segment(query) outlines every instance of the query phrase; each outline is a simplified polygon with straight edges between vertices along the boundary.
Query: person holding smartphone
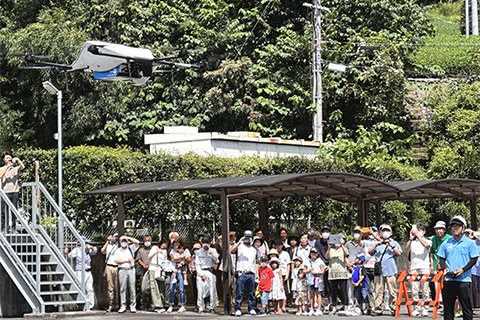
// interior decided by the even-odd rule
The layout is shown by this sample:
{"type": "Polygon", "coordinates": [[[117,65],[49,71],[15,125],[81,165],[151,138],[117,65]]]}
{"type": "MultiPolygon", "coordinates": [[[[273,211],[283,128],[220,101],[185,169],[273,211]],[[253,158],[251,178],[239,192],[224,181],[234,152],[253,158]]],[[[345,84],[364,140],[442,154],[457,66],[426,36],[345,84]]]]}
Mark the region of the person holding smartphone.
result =
{"type": "Polygon", "coordinates": [[[16,209],[18,208],[20,187],[19,180],[19,174],[21,169],[22,171],[25,167],[22,161],[18,158],[13,156],[9,153],[5,153],[4,157],[4,161],[5,165],[0,168],[0,175],[1,187],[16,209]]]}

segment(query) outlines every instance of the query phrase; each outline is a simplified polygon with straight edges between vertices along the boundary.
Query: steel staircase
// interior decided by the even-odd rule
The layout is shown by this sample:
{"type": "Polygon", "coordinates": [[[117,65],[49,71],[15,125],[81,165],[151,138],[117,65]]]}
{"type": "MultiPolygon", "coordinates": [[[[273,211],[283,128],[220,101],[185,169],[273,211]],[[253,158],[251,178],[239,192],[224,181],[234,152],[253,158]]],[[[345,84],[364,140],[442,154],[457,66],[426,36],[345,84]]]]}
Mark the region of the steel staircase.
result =
{"type": "Polygon", "coordinates": [[[78,278],[70,262],[64,254],[64,248],[72,248],[78,246],[85,252],[85,243],[72,224],[58,207],[54,200],[43,185],[39,182],[35,182],[22,185],[20,207],[16,209],[5,193],[0,189],[0,262],[23,296],[35,314],[65,310],[83,310],[86,302],[84,281],[85,277],[85,270],[81,271],[78,278]]]}

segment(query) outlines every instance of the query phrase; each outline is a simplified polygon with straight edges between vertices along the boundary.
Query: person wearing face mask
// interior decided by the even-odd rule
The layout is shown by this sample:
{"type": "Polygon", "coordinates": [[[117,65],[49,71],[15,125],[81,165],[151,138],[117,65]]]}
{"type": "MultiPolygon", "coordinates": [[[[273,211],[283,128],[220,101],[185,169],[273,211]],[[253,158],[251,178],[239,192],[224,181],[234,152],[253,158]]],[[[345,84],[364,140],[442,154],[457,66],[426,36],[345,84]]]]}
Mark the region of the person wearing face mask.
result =
{"type": "Polygon", "coordinates": [[[309,259],[311,248],[308,241],[308,235],[305,234],[300,237],[300,244],[293,253],[293,256],[300,257],[301,257],[303,261],[307,261],[307,259],[309,259]]]}
{"type": "MultiPolygon", "coordinates": [[[[325,265],[329,266],[329,260],[327,256],[327,252],[329,248],[328,240],[330,239],[331,231],[330,226],[324,225],[321,229],[321,238],[315,242],[315,247],[317,250],[321,259],[324,261],[325,265]]],[[[322,293],[324,299],[328,301],[331,297],[331,287],[329,279],[329,271],[328,267],[324,273],[323,272],[324,278],[324,290],[322,293]]]]}
{"type": "Polygon", "coordinates": [[[257,269],[256,263],[257,251],[253,246],[253,241],[252,239],[253,235],[251,231],[248,230],[244,232],[244,236],[231,248],[232,253],[236,253],[237,258],[236,263],[236,288],[235,311],[235,316],[242,316],[241,307],[244,294],[246,292],[248,299],[248,311],[250,315],[256,315],[255,284],[255,277],[257,269]]]}
{"type": "Polygon", "coordinates": [[[452,237],[446,241],[443,242],[438,251],[440,270],[445,270],[445,277],[442,295],[444,307],[444,320],[454,320],[454,315],[455,303],[457,298],[461,306],[464,320],[473,320],[473,312],[471,292],[471,284],[472,280],[471,276],[472,268],[476,264],[479,255],[479,251],[474,242],[463,233],[467,226],[466,220],[461,216],[454,216],[450,221],[450,226],[452,237]]]}
{"type": "Polygon", "coordinates": [[[195,253],[195,263],[197,275],[196,279],[197,293],[198,291],[197,300],[198,313],[202,313],[205,309],[205,298],[209,297],[209,304],[207,307],[207,312],[214,312],[218,302],[216,286],[216,279],[215,270],[219,262],[219,255],[216,249],[210,246],[212,239],[207,236],[201,239],[201,243],[202,247],[195,253]]]}
{"type": "MultiPolygon", "coordinates": [[[[362,230],[360,226],[356,226],[353,231],[353,240],[346,242],[346,246],[348,254],[347,263],[349,270],[351,270],[355,262],[356,257],[364,254],[365,248],[362,241],[362,230]]],[[[352,283],[351,277],[349,277],[347,286],[348,290],[348,300],[351,304],[354,300],[354,287],[352,283]]]]}
{"type": "MultiPolygon", "coordinates": [[[[415,273],[421,276],[426,275],[430,275],[431,271],[430,258],[429,254],[432,243],[431,241],[425,237],[425,231],[426,229],[424,225],[419,224],[417,225],[413,225],[410,234],[410,239],[407,243],[406,250],[410,257],[410,266],[409,271],[411,275],[415,273]]],[[[417,281],[413,281],[411,285],[412,295],[417,304],[412,315],[415,317],[421,316],[426,317],[429,315],[428,310],[424,302],[429,300],[430,292],[428,284],[417,281]],[[420,299],[420,292],[422,292],[422,296],[420,299]]]]}
{"type": "Polygon", "coordinates": [[[108,301],[107,312],[111,312],[117,304],[118,300],[118,295],[119,291],[117,263],[115,261],[115,256],[116,252],[119,248],[118,237],[118,233],[108,236],[107,240],[101,250],[101,253],[106,256],[105,261],[106,265],[104,274],[107,284],[108,301]]]}
{"type": "Polygon", "coordinates": [[[390,310],[394,310],[393,304],[395,303],[397,294],[396,275],[398,271],[396,263],[396,257],[401,255],[402,251],[399,243],[392,238],[392,228],[388,225],[385,224],[380,226],[381,237],[381,241],[378,241],[374,247],[370,250],[370,254],[375,255],[376,262],[374,283],[375,291],[375,300],[374,305],[375,309],[373,311],[375,315],[382,315],[384,310],[384,296],[385,288],[388,289],[390,310]]]}
{"type": "Polygon", "coordinates": [[[149,262],[150,264],[149,254],[152,248],[152,237],[148,235],[143,237],[143,245],[137,250],[135,259],[136,263],[136,284],[137,286],[136,291],[142,293],[137,298],[137,306],[141,305],[141,308],[145,310],[149,303],[149,292],[147,292],[146,287],[141,285],[144,283],[144,277],[146,280],[147,273],[149,269],[149,262]]]}
{"type": "Polygon", "coordinates": [[[149,272],[150,276],[149,280],[151,292],[152,302],[154,308],[157,313],[163,313],[166,311],[165,307],[168,307],[168,298],[170,294],[170,282],[171,276],[175,269],[175,265],[168,258],[168,242],[161,242],[160,246],[153,246],[149,254],[150,263],[149,266],[149,272]]]}
{"type": "Polygon", "coordinates": [[[127,290],[129,290],[129,304],[131,313],[136,313],[136,297],[135,274],[135,260],[134,258],[140,242],[136,239],[126,236],[122,236],[120,239],[120,248],[116,250],[114,260],[118,267],[118,274],[120,290],[121,308],[117,311],[120,313],[124,313],[127,308],[127,290]]]}
{"type": "Polygon", "coordinates": [[[75,260],[74,268],[76,277],[80,283],[82,280],[82,272],[85,271],[84,276],[86,296],[87,296],[86,310],[91,311],[94,306],[95,302],[95,295],[93,285],[93,279],[91,271],[91,258],[97,254],[97,247],[91,245],[89,240],[84,237],[81,238],[85,243],[85,251],[82,255],[82,250],[80,244],[79,244],[70,252],[67,246],[65,249],[65,255],[70,258],[75,260]]]}

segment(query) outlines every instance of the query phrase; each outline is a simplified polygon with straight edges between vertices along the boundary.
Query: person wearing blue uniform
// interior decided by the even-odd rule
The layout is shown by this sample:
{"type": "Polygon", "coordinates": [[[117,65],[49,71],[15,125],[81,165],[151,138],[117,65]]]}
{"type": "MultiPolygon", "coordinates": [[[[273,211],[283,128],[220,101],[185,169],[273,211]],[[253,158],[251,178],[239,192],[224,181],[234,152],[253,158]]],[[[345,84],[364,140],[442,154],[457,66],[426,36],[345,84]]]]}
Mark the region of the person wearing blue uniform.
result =
{"type": "Polygon", "coordinates": [[[464,234],[467,224],[465,219],[461,216],[454,216],[450,221],[450,226],[452,237],[443,243],[438,250],[440,269],[445,271],[445,280],[442,294],[444,306],[444,320],[454,320],[454,315],[455,303],[457,298],[462,308],[464,320],[473,320],[473,311],[471,295],[471,281],[472,283],[471,270],[476,263],[479,255],[478,249],[474,241],[464,234]]]}

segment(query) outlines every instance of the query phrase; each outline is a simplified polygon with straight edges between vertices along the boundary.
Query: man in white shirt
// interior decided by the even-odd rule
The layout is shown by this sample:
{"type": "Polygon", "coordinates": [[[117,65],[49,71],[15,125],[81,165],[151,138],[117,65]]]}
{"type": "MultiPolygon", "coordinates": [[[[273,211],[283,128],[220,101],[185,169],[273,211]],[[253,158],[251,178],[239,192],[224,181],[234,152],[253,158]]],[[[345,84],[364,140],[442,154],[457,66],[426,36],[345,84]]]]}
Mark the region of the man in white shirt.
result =
{"type": "MultiPolygon", "coordinates": [[[[431,268],[430,265],[430,250],[433,242],[425,237],[425,226],[421,225],[414,225],[410,232],[410,239],[407,245],[407,252],[409,252],[410,258],[410,274],[417,274],[420,278],[424,275],[430,275],[431,268]]],[[[417,303],[417,304],[412,316],[416,317],[421,316],[426,317],[429,315],[427,307],[424,307],[424,303],[430,296],[428,281],[421,283],[418,278],[417,281],[412,281],[412,292],[413,298],[417,303]],[[420,292],[422,292],[422,297],[420,300],[420,292]]]]}
{"type": "Polygon", "coordinates": [[[208,311],[214,311],[217,305],[218,300],[216,286],[216,278],[214,271],[219,262],[219,255],[216,249],[210,247],[212,239],[208,237],[204,237],[201,241],[202,248],[197,250],[195,256],[195,266],[197,274],[196,280],[197,290],[197,304],[199,313],[202,313],[205,309],[205,299],[208,295],[210,297],[209,302],[208,311]]]}
{"type": "Polygon", "coordinates": [[[256,315],[255,306],[256,308],[255,291],[255,285],[256,263],[257,250],[252,245],[253,235],[251,231],[247,230],[239,242],[232,247],[232,251],[233,253],[237,252],[236,273],[237,278],[236,285],[235,316],[241,316],[241,305],[243,298],[244,291],[247,291],[248,301],[248,310],[250,315],[256,315]]]}
{"type": "Polygon", "coordinates": [[[106,242],[102,248],[100,252],[106,256],[105,262],[106,264],[104,275],[106,279],[107,284],[108,302],[107,312],[111,312],[116,304],[115,297],[118,297],[118,287],[119,289],[118,280],[118,274],[117,265],[114,260],[116,251],[119,249],[118,238],[118,233],[108,236],[106,242]]]}
{"type": "Polygon", "coordinates": [[[75,260],[74,269],[75,267],[75,273],[77,278],[80,283],[82,282],[82,274],[83,270],[85,271],[84,278],[85,283],[85,287],[87,298],[86,310],[91,311],[94,306],[95,300],[95,296],[93,286],[93,279],[91,271],[91,257],[97,254],[97,248],[87,243],[88,242],[86,238],[82,237],[85,243],[85,251],[82,255],[81,245],[77,245],[70,253],[68,248],[65,248],[65,254],[70,258],[75,260]]]}
{"type": "Polygon", "coordinates": [[[135,253],[139,246],[139,240],[126,236],[122,236],[120,239],[120,248],[115,252],[114,261],[118,266],[118,274],[120,289],[121,306],[118,312],[123,314],[126,310],[127,306],[127,289],[129,290],[129,294],[130,302],[129,300],[130,311],[135,314],[136,310],[136,302],[135,271],[135,253]]]}

